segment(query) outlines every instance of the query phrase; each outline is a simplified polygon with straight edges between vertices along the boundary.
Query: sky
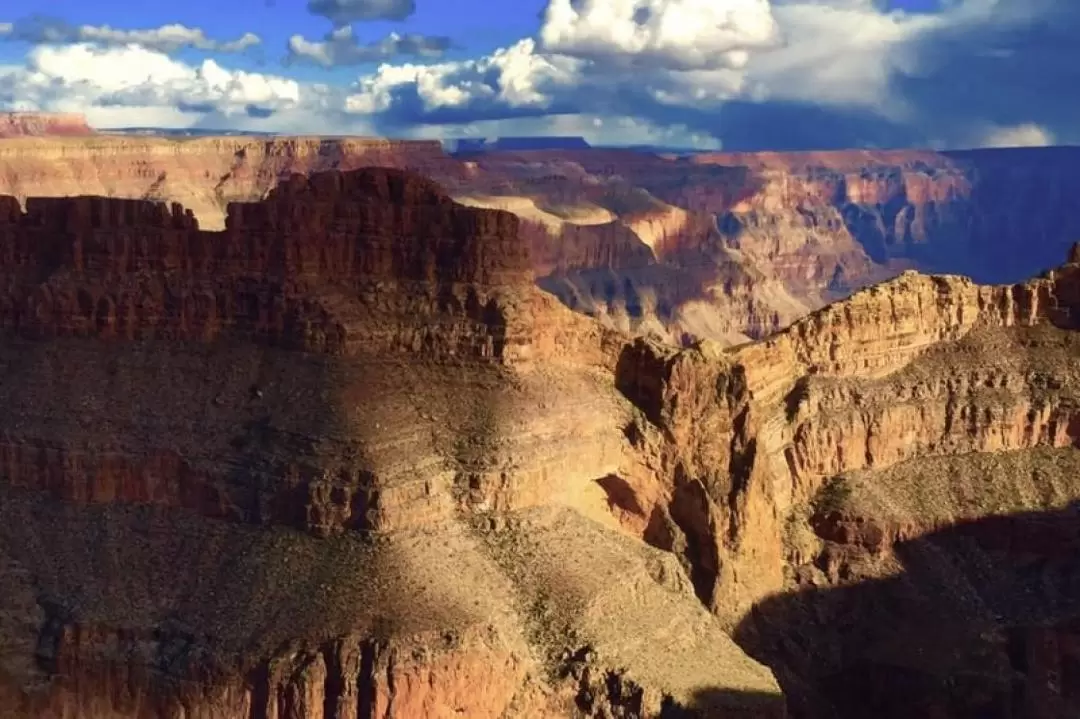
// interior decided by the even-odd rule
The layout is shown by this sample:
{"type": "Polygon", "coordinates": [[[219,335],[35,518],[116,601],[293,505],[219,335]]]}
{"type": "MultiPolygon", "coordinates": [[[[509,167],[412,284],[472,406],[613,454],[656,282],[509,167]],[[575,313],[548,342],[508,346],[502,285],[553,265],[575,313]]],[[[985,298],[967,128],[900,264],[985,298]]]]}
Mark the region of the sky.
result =
{"type": "Polygon", "coordinates": [[[23,0],[15,13],[0,8],[0,110],[81,111],[95,127],[163,127],[449,139],[525,135],[580,135],[596,145],[657,145],[738,151],[894,147],[946,148],[1080,143],[1080,0],[193,0],[136,4],[127,0],[23,0]]]}

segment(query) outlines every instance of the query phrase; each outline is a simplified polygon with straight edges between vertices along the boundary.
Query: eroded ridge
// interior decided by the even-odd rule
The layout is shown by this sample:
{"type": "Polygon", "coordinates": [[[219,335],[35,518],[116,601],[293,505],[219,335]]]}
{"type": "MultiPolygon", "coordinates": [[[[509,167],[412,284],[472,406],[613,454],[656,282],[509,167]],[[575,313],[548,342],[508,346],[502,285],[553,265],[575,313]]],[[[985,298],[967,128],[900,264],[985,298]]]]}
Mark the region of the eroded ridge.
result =
{"type": "Polygon", "coordinates": [[[84,197],[2,204],[3,331],[0,342],[0,581],[9,589],[0,598],[0,705],[18,717],[354,718],[657,715],[663,706],[734,716],[781,717],[784,705],[771,673],[740,650],[696,598],[678,562],[620,529],[598,479],[620,476],[636,462],[624,430],[635,410],[616,390],[613,371],[623,340],[533,288],[529,252],[512,214],[459,206],[429,181],[399,170],[364,170],[291,178],[259,203],[231,205],[225,230],[205,233],[179,206],[84,197]]]}
{"type": "Polygon", "coordinates": [[[1076,603],[1066,597],[1077,576],[1069,531],[1052,529],[1073,523],[1080,488],[1080,247],[1072,248],[1064,265],[1019,285],[979,286],[962,277],[906,274],[826,307],[768,339],[725,351],[707,341],[680,352],[641,340],[628,345],[619,362],[616,382],[641,412],[628,432],[653,476],[666,477],[669,489],[661,498],[643,481],[624,489],[623,504],[643,506],[643,538],[680,556],[702,601],[733,624],[738,641],[775,670],[798,717],[932,714],[956,718],[1020,707],[1021,716],[1065,718],[1077,709],[1077,694],[1060,679],[1074,664],[1076,603]],[[1045,537],[1064,537],[1058,549],[1045,537]],[[926,618],[927,632],[912,617],[926,618]]]}

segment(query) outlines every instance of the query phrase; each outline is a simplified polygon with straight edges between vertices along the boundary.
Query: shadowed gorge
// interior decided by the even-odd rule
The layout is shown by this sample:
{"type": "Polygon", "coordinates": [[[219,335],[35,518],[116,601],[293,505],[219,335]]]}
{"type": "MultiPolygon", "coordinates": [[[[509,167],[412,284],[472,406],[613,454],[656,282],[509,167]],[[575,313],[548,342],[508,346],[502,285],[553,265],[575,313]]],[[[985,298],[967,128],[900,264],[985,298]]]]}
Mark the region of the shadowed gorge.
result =
{"type": "MultiPolygon", "coordinates": [[[[910,716],[1066,718],[1080,712],[1080,551],[1076,505],[1060,509],[972,519],[896,543],[895,547],[867,546],[850,533],[844,538],[831,534],[822,563],[843,577],[832,587],[807,587],[764,600],[736,631],[737,638],[776,668],[794,717],[906,717],[910,716]],[[857,579],[875,564],[880,577],[857,579]],[[897,566],[882,571],[893,560],[897,566]]],[[[872,519],[860,528],[862,538],[873,537],[875,530],[872,519]]],[[[1080,466],[1074,455],[1067,470],[1074,475],[1080,466]]]]}

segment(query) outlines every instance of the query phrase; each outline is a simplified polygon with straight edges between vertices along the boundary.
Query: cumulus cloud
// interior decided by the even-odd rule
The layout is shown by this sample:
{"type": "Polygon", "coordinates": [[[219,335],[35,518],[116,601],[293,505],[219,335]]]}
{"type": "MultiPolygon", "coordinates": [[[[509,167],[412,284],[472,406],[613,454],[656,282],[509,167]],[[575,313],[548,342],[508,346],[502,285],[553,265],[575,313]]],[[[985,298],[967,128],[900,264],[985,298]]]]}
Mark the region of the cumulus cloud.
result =
{"type": "Polygon", "coordinates": [[[527,115],[560,114],[573,108],[559,100],[578,88],[580,61],[568,57],[537,55],[533,39],[525,39],[508,48],[497,50],[490,56],[474,60],[433,64],[380,65],[374,73],[359,80],[345,99],[346,111],[357,114],[378,114],[402,124],[410,122],[430,123],[509,118],[527,115]]]}
{"type": "Polygon", "coordinates": [[[544,14],[544,21],[539,36],[545,51],[610,63],[645,63],[671,70],[709,69],[719,67],[741,68],[748,62],[750,50],[771,47],[778,41],[778,29],[768,0],[550,0],[544,14]]]}
{"type": "Polygon", "coordinates": [[[128,30],[114,28],[107,25],[73,25],[58,19],[38,16],[9,23],[0,23],[0,39],[37,44],[60,44],[91,43],[101,46],[124,46],[134,44],[150,49],[166,53],[174,53],[182,49],[189,48],[222,53],[239,53],[260,44],[262,39],[252,33],[246,33],[236,39],[224,41],[209,38],[202,29],[189,27],[179,24],[168,24],[157,28],[128,30]]]}
{"type": "Polygon", "coordinates": [[[718,139],[731,149],[903,146],[968,146],[991,140],[985,128],[1014,127],[1032,121],[1060,142],[1076,136],[1073,118],[1080,115],[1072,53],[1080,39],[1080,5],[1066,0],[957,0],[936,13],[886,12],[877,0],[715,0],[699,5],[690,0],[549,0],[537,42],[523,41],[481,60],[425,66],[386,65],[359,81],[350,96],[350,111],[376,114],[382,126],[508,120],[550,113],[635,117],[654,126],[681,125],[698,134],[718,139]]]}
{"type": "Polygon", "coordinates": [[[307,7],[310,13],[327,18],[338,27],[354,22],[361,22],[382,20],[401,21],[416,13],[415,0],[308,0],[307,7]]]}
{"type": "MultiPolygon", "coordinates": [[[[298,108],[303,98],[300,84],[293,80],[276,76],[225,69],[209,58],[196,67],[136,45],[104,49],[86,43],[66,46],[39,45],[29,54],[26,66],[0,75],[0,106],[47,110],[85,111],[93,125],[111,125],[122,109],[135,109],[129,115],[133,118],[215,113],[228,117],[264,119],[276,112],[298,108]]],[[[146,124],[132,121],[121,124],[146,124]]]]}
{"type": "Polygon", "coordinates": [[[1000,127],[991,129],[986,132],[978,144],[987,147],[1025,147],[1046,146],[1054,144],[1055,140],[1054,135],[1046,129],[1034,123],[1026,123],[1010,127],[1000,127]]]}
{"type": "Polygon", "coordinates": [[[539,32],[483,57],[457,61],[389,61],[389,55],[410,54],[426,60],[439,49],[424,45],[430,39],[400,34],[369,45],[360,44],[346,23],[363,20],[400,19],[412,13],[412,4],[385,0],[309,0],[309,8],[339,26],[320,42],[293,38],[290,59],[332,66],[388,59],[347,86],[314,85],[267,74],[234,72],[217,64],[187,65],[137,46],[95,47],[92,43],[34,49],[24,67],[0,70],[0,105],[60,109],[91,108],[91,117],[119,116],[126,106],[147,117],[179,117],[187,122],[296,132],[370,132],[406,136],[444,137],[471,134],[581,134],[596,142],[786,149],[928,145],[944,147],[1080,141],[1075,49],[1080,41],[1080,4],[1070,0],[955,0],[936,13],[886,12],[877,0],[549,0],[539,32]]]}
{"type": "Polygon", "coordinates": [[[424,58],[439,58],[449,49],[451,42],[449,37],[391,33],[385,39],[367,44],[360,44],[351,26],[347,25],[333,29],[322,41],[310,41],[299,35],[293,35],[288,42],[287,62],[306,62],[331,67],[355,65],[379,61],[402,55],[424,58]]]}

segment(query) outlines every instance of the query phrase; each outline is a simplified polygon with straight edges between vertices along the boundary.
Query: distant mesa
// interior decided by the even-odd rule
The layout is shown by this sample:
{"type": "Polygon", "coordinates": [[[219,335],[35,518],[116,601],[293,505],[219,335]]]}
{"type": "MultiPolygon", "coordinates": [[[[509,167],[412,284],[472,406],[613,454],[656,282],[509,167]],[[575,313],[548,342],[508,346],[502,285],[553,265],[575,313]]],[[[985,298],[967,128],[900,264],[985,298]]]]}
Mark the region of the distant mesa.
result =
{"type": "Polygon", "coordinates": [[[538,136],[536,137],[501,137],[493,140],[486,138],[461,138],[447,142],[449,151],[457,153],[469,153],[499,151],[556,150],[571,150],[590,149],[590,144],[581,136],[538,136]]]}
{"type": "Polygon", "coordinates": [[[100,134],[117,135],[133,135],[159,137],[273,137],[276,133],[263,131],[228,129],[184,128],[136,127],[119,127],[99,130],[100,134]]]}
{"type": "Polygon", "coordinates": [[[84,115],[75,113],[19,112],[0,113],[0,138],[64,136],[94,136],[95,132],[89,125],[84,115]]]}

